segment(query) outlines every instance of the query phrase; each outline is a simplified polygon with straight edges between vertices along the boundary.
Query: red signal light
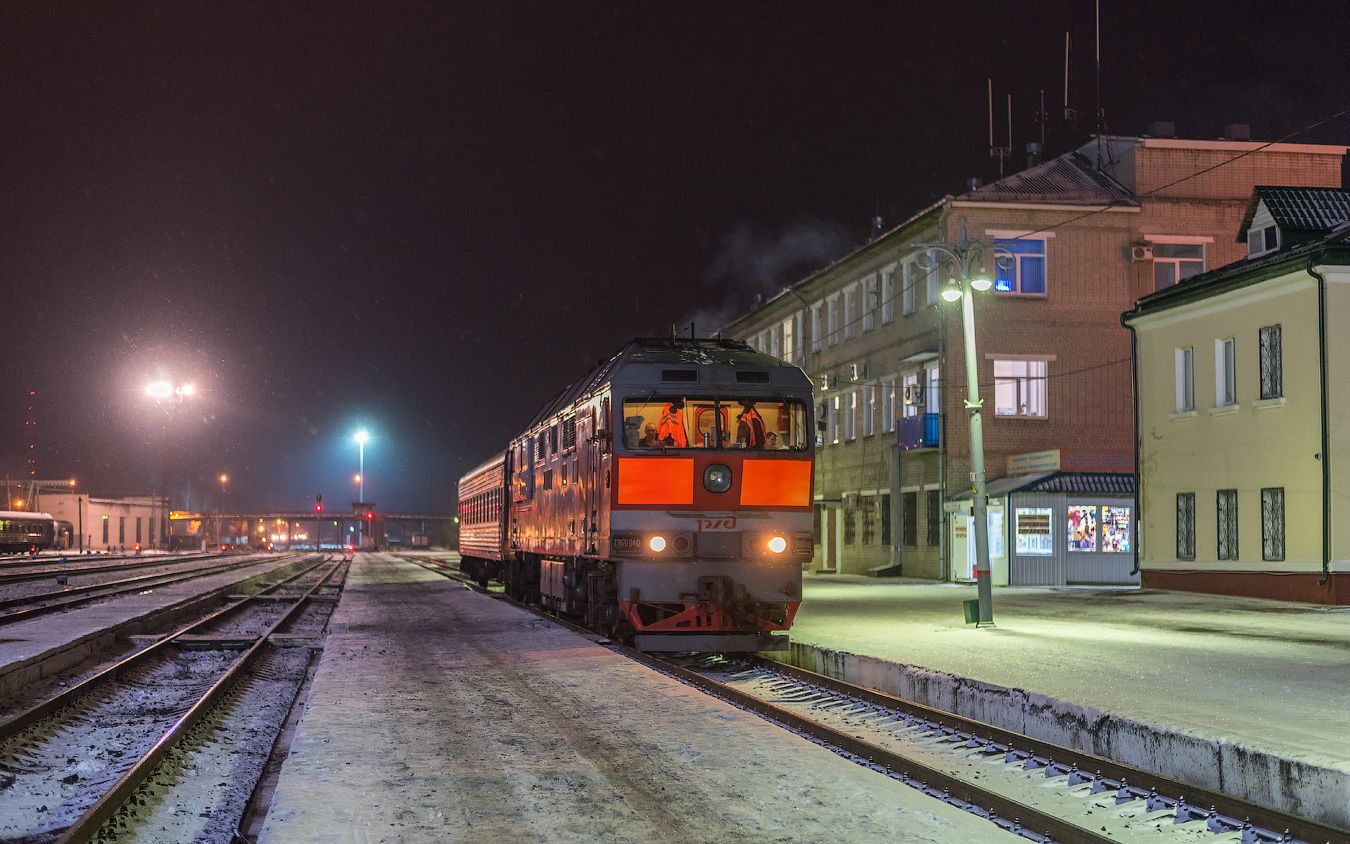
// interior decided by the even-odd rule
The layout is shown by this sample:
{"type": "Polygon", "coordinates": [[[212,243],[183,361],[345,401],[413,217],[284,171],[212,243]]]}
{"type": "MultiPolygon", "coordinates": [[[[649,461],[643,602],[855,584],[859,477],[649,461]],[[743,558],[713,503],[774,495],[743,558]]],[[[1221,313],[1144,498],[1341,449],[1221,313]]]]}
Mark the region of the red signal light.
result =
{"type": "Polygon", "coordinates": [[[367,521],[372,521],[374,517],[373,512],[367,511],[365,517],[367,521]]]}
{"type": "Polygon", "coordinates": [[[316,503],[313,510],[317,513],[322,513],[323,509],[321,504],[316,503]]]}

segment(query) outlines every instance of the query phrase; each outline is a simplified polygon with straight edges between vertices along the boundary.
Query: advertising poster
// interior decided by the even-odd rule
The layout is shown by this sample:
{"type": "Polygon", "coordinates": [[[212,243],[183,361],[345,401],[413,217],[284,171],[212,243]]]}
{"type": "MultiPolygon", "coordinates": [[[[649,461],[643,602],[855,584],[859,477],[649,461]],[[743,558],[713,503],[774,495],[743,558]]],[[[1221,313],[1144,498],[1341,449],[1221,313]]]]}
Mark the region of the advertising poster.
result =
{"type": "Polygon", "coordinates": [[[1112,553],[1130,553],[1130,545],[1131,507],[1122,507],[1102,506],[1102,551],[1112,553]]]}
{"type": "Polygon", "coordinates": [[[1068,548],[1069,552],[1096,552],[1097,520],[1097,507],[1093,505],[1070,505],[1067,510],[1068,548]]]}

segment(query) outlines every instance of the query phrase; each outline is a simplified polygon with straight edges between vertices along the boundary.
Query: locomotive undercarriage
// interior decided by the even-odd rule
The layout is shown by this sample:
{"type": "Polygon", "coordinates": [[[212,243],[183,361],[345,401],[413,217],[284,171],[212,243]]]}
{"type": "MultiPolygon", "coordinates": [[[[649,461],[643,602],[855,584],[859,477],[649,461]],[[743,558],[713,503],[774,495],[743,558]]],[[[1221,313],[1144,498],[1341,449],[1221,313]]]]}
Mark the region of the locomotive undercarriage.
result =
{"type": "Polygon", "coordinates": [[[503,579],[509,597],[576,619],[598,633],[649,650],[680,651],[740,651],[769,650],[784,646],[786,639],[771,632],[789,629],[798,605],[796,601],[761,601],[750,594],[745,585],[726,575],[698,576],[693,591],[679,592],[677,601],[645,598],[639,588],[630,588],[627,595],[619,595],[619,568],[623,563],[586,557],[552,558],[520,554],[506,564],[503,579]]]}

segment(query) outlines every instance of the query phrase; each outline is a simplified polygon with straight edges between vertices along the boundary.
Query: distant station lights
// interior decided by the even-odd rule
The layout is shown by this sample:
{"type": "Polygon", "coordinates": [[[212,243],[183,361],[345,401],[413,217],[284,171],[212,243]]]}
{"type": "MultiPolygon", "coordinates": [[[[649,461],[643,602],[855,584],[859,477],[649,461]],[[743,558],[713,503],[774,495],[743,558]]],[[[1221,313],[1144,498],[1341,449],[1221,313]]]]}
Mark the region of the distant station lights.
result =
{"type": "Polygon", "coordinates": [[[168,381],[161,380],[152,382],[145,387],[145,392],[147,396],[158,401],[173,399],[181,400],[195,395],[196,389],[192,383],[188,382],[179,385],[175,385],[168,381]]]}

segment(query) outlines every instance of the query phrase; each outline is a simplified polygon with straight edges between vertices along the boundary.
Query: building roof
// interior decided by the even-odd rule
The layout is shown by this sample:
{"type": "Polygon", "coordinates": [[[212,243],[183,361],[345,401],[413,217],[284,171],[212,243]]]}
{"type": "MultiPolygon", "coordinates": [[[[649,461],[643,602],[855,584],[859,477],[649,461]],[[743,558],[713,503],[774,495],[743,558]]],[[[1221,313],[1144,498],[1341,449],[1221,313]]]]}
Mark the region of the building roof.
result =
{"type": "Polygon", "coordinates": [[[1326,233],[1350,219],[1350,191],[1331,188],[1267,186],[1255,186],[1238,232],[1237,240],[1242,243],[1262,201],[1282,232],[1326,233]]]}
{"type": "Polygon", "coordinates": [[[1177,284],[1143,297],[1137,301],[1135,307],[1122,315],[1122,323],[1127,324],[1142,315],[1164,310],[1286,274],[1292,270],[1300,270],[1310,263],[1350,266],[1350,220],[1328,233],[1311,241],[1284,248],[1256,258],[1234,262],[1214,270],[1187,278],[1177,284]]]}
{"type": "MultiPolygon", "coordinates": [[[[1136,490],[1135,477],[1132,473],[1112,473],[1056,471],[1052,472],[1009,476],[989,481],[986,486],[986,495],[996,497],[1022,492],[1061,493],[1106,496],[1132,496],[1136,490]]],[[[968,489],[950,497],[952,501],[972,498],[968,489]]]]}
{"type": "Polygon", "coordinates": [[[999,202],[1053,202],[1057,204],[1134,204],[1133,194],[1097,167],[1081,152],[1073,151],[1028,168],[958,197],[963,200],[999,202]]]}

